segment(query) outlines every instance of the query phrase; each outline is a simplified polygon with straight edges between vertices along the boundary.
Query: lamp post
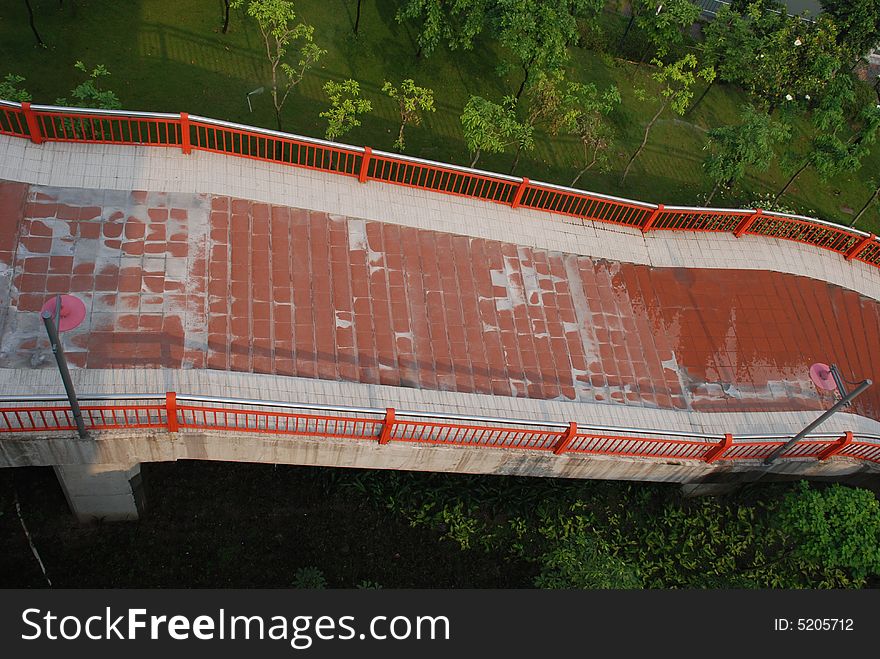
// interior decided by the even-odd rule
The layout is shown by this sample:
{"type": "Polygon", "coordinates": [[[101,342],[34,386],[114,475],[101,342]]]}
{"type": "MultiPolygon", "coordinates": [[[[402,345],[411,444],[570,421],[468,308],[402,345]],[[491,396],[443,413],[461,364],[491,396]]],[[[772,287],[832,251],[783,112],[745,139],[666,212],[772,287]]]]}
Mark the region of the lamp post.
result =
{"type": "Polygon", "coordinates": [[[59,333],[77,327],[85,317],[85,306],[82,301],[72,295],[57,295],[45,303],[41,311],[41,315],[69,402],[77,429],[80,438],[87,438],[87,433],[69,371],[63,347],[59,333]]]}
{"type": "Polygon", "coordinates": [[[849,407],[854,399],[872,385],[872,381],[868,378],[857,384],[855,389],[848,393],[845,383],[837,367],[833,363],[830,367],[824,364],[818,363],[812,366],[810,370],[810,377],[819,388],[830,390],[836,390],[841,397],[837,402],[782,446],[774,450],[763,462],[764,466],[770,466],[786,451],[843,407],[849,407]]]}
{"type": "Polygon", "coordinates": [[[264,92],[264,87],[260,87],[246,94],[246,98],[249,108],[249,112],[253,112],[251,101],[251,95],[260,94],[264,92]]]}

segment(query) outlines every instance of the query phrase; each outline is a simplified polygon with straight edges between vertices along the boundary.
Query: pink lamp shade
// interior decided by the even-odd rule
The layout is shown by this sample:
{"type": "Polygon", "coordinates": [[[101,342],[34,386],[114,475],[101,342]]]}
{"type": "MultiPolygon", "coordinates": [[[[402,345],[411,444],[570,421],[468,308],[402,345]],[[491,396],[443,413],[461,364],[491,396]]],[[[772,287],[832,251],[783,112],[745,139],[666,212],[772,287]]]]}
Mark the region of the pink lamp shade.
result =
{"type": "MultiPolygon", "coordinates": [[[[60,296],[61,300],[61,307],[59,317],[59,331],[62,332],[68,331],[77,327],[82,323],[86,315],[86,311],[85,304],[77,297],[65,294],[60,296]]],[[[41,310],[41,314],[47,311],[54,316],[56,309],[56,297],[54,296],[46,301],[41,310]]]]}
{"type": "Polygon", "coordinates": [[[810,368],[809,374],[811,380],[818,388],[832,391],[837,389],[836,383],[832,375],[830,367],[826,364],[822,363],[815,363],[810,368]]]}

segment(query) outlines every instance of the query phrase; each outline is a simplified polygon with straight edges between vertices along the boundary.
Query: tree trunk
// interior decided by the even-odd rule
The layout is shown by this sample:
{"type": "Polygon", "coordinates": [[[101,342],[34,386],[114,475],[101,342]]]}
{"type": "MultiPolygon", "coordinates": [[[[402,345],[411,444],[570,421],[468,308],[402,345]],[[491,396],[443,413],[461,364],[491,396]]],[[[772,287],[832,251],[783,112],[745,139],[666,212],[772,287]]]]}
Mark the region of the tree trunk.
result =
{"type": "Polygon", "coordinates": [[[354,34],[356,35],[358,34],[360,17],[361,17],[361,8],[362,0],[358,0],[357,4],[356,13],[356,19],[354,27],[354,34]]]}
{"type": "Polygon", "coordinates": [[[718,190],[719,190],[721,186],[721,182],[718,182],[714,187],[705,202],[705,205],[708,206],[711,202],[718,190]]]}
{"type": "Polygon", "coordinates": [[[514,159],[509,174],[513,174],[518,164],[521,155],[522,149],[522,144],[519,144],[516,150],[514,159]]]}
{"type": "Polygon", "coordinates": [[[688,115],[701,103],[713,85],[717,78],[713,78],[713,79],[705,88],[701,95],[696,102],[691,105],[687,110],[685,114],[688,115]]]}
{"type": "Polygon", "coordinates": [[[402,123],[399,130],[398,139],[396,144],[398,149],[402,152],[403,150],[403,146],[404,142],[403,141],[404,135],[405,123],[402,123]]]}
{"type": "Polygon", "coordinates": [[[470,165],[471,168],[474,168],[481,154],[481,149],[477,149],[475,153],[474,157],[470,165]]]}
{"type": "Polygon", "coordinates": [[[39,46],[46,49],[46,46],[38,32],[35,25],[33,11],[29,0],[24,0],[28,12],[29,18],[29,24],[39,46]]]}
{"type": "Polygon", "coordinates": [[[878,187],[869,199],[864,205],[852,221],[849,226],[855,226],[855,225],[866,211],[871,205],[880,195],[880,187],[878,187]]]}
{"type": "MultiPolygon", "coordinates": [[[[569,187],[573,187],[583,175],[595,165],[598,160],[598,155],[599,149],[597,145],[593,153],[593,157],[591,161],[580,170],[577,175],[572,182],[569,187]]],[[[585,157],[586,155],[586,149],[585,151],[585,157]]]]}
{"type": "Polygon", "coordinates": [[[277,130],[280,131],[282,130],[282,126],[280,116],[280,109],[281,108],[276,105],[275,104],[274,111],[276,120],[277,130]]]}
{"type": "Polygon", "coordinates": [[[618,45],[618,51],[621,51],[624,44],[627,36],[634,22],[636,16],[635,11],[631,10],[632,12],[629,21],[625,30],[622,36],[618,45]]]}
{"type": "Polygon", "coordinates": [[[799,176],[810,164],[810,160],[811,159],[807,158],[802,166],[795,172],[782,189],[773,199],[774,202],[778,201],[781,196],[787,191],[792,184],[799,176]]]}
{"type": "Polygon", "coordinates": [[[228,30],[230,17],[230,0],[224,0],[225,10],[224,19],[224,23],[222,29],[222,33],[226,34],[228,30]]]}
{"type": "Polygon", "coordinates": [[[529,78],[530,67],[532,62],[527,65],[522,66],[524,73],[524,78],[515,96],[517,104],[523,92],[529,78]]]}
{"type": "Polygon", "coordinates": [[[660,108],[648,124],[645,129],[643,140],[641,144],[631,158],[628,163],[621,179],[621,184],[624,183],[633,163],[643,150],[648,140],[650,130],[666,107],[669,101],[667,100],[662,104],[660,108]]]}
{"type": "Polygon", "coordinates": [[[637,65],[632,74],[632,78],[635,78],[635,76],[638,71],[643,64],[648,54],[651,49],[652,44],[649,43],[642,55],[637,65]]]}

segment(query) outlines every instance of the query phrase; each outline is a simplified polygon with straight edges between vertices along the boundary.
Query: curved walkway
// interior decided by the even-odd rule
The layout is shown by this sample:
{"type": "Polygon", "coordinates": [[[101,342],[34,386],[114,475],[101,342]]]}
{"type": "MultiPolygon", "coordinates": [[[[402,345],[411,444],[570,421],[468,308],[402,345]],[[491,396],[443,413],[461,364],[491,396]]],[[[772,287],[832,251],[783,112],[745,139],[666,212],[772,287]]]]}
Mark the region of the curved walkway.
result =
{"type": "MultiPolygon", "coordinates": [[[[69,362],[90,369],[145,367],[217,369],[522,398],[614,403],[640,407],[717,412],[758,412],[820,409],[828,403],[806,377],[810,363],[824,358],[860,377],[880,370],[880,304],[851,291],[813,279],[763,271],[650,267],[528,247],[219,196],[73,189],[6,183],[0,186],[3,202],[4,234],[15,237],[9,304],[0,342],[0,366],[15,369],[52,366],[37,312],[50,294],[72,292],[87,302],[88,321],[65,337],[69,362]]],[[[866,417],[880,418],[880,394],[870,391],[854,408],[866,417]]]]}
{"type": "MultiPolygon", "coordinates": [[[[664,411],[712,412],[756,430],[800,424],[829,402],[808,381],[807,368],[814,361],[836,361],[853,378],[876,377],[880,369],[880,283],[875,269],[808,246],[753,237],[648,234],[604,225],[583,225],[566,218],[373,183],[365,186],[341,177],[200,153],[184,157],[168,150],[53,144],[36,145],[0,137],[0,174],[12,181],[0,186],[0,266],[3,270],[1,365],[7,389],[26,371],[52,365],[35,311],[52,292],[73,292],[88,302],[88,322],[65,338],[71,363],[91,369],[150,367],[243,371],[308,378],[479,395],[483,412],[505,399],[542,399],[587,408],[619,409],[618,425],[637,418],[654,427],[670,426],[664,411]],[[256,201],[217,193],[245,189],[256,201]],[[339,212],[360,205],[358,214],[339,212]]],[[[859,401],[857,413],[880,419],[880,392],[870,392],[859,401]]],[[[425,405],[397,389],[399,400],[425,405]]]]}

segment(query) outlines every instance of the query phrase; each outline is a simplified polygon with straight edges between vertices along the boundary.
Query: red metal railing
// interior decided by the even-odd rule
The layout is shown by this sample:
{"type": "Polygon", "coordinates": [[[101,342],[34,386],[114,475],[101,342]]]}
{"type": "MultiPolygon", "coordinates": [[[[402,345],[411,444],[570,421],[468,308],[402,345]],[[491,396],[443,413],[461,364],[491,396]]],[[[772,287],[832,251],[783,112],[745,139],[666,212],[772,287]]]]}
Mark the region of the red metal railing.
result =
{"type": "MultiPolygon", "coordinates": [[[[82,396],[85,427],[90,431],[162,429],[172,432],[215,431],[258,433],[269,435],[319,437],[387,443],[392,442],[549,452],[559,454],[711,462],[720,461],[762,460],[787,441],[789,436],[735,436],[629,428],[600,428],[568,422],[546,422],[381,409],[313,405],[282,402],[180,395],[172,392],[163,395],[82,396]]],[[[58,404],[64,397],[0,397],[0,434],[24,433],[73,432],[77,430],[69,407],[58,404]]],[[[842,434],[812,434],[782,455],[784,459],[826,460],[836,455],[880,464],[880,436],[862,435],[857,438],[850,432],[842,434]]]]}
{"type": "Polygon", "coordinates": [[[515,177],[379,151],[190,115],[118,111],[86,110],[0,101],[0,134],[29,138],[34,142],[54,141],[179,147],[186,154],[194,149],[284,164],[354,177],[363,183],[372,180],[536,210],[540,210],[584,219],[650,230],[715,232],[731,232],[738,238],[746,234],[799,242],[835,252],[880,268],[880,242],[871,234],[807,217],[748,209],[666,207],[515,177]]]}

